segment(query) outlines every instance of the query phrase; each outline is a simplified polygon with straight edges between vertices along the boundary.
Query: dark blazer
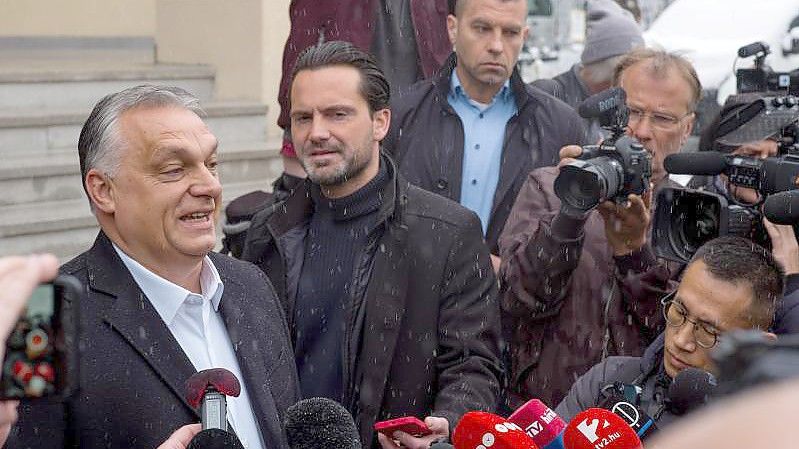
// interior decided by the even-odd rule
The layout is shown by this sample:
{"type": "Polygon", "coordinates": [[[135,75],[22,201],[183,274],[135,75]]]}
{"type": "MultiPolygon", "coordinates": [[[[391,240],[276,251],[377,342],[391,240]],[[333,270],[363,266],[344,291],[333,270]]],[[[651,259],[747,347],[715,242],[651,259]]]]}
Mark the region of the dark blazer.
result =
{"type": "MultiPolygon", "coordinates": [[[[390,180],[382,190],[383,203],[376,213],[379,225],[354,264],[352,296],[348,299],[343,368],[347,383],[345,404],[353,414],[365,447],[378,447],[373,425],[377,421],[405,416],[440,416],[449,419],[451,432],[463,413],[472,410],[494,411],[497,405],[503,373],[500,361],[500,325],[497,285],[476,214],[460,205],[411,185],[400,176],[391,160],[385,157],[380,162],[388,165],[390,180]]],[[[314,210],[309,194],[309,180],[294,190],[286,200],[260,212],[253,218],[242,258],[261,266],[273,281],[291,323],[295,308],[294,298],[301,270],[308,219],[314,210]]]]}
{"type": "MultiPolygon", "coordinates": [[[[412,184],[460,203],[464,148],[464,132],[462,122],[447,100],[451,84],[451,75],[456,65],[456,57],[453,52],[435,78],[416,83],[409,90],[392,101],[391,108],[392,114],[390,130],[382,144],[396,162],[402,175],[412,184]]],[[[497,241],[520,189],[530,171],[538,167],[556,165],[560,148],[565,145],[586,143],[582,120],[572,108],[539,89],[524,84],[518,71],[515,68],[509,82],[519,112],[509,120],[505,130],[499,178],[485,237],[489,251],[498,255],[497,241]]]]}
{"type": "MultiPolygon", "coordinates": [[[[37,402],[20,407],[20,418],[8,444],[9,448],[79,447],[83,449],[104,448],[131,448],[154,449],[181,425],[200,421],[198,413],[184,399],[184,383],[196,370],[154,308],[138,287],[104,233],[100,232],[92,248],[63,266],[60,272],[75,275],[87,288],[86,296],[76,305],[79,311],[80,335],[79,392],[68,401],[37,402]]],[[[211,258],[224,284],[220,310],[248,388],[252,405],[267,448],[287,447],[281,424],[284,411],[298,399],[298,382],[285,319],[271,285],[261,271],[253,265],[213,253],[211,258]]]]}

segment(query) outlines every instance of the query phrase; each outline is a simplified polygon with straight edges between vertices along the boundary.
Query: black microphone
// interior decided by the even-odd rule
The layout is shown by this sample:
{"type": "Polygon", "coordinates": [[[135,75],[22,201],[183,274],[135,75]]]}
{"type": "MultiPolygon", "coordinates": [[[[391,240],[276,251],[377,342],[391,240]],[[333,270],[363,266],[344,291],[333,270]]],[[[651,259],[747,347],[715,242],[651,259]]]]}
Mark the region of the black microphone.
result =
{"type": "Polygon", "coordinates": [[[728,166],[725,154],[719,152],[709,151],[704,151],[700,152],[678,153],[667,156],[664,161],[664,167],[667,172],[671,174],[704,175],[717,175],[723,173],[728,166]]]}
{"type": "Polygon", "coordinates": [[[226,396],[238,397],[242,388],[234,373],[222,368],[212,368],[195,373],[186,382],[186,400],[194,408],[199,407],[203,430],[196,435],[190,442],[187,449],[244,449],[242,444],[234,433],[228,432],[227,423],[227,409],[226,396]]]}
{"type": "Polygon", "coordinates": [[[691,367],[683,370],[674,378],[668,390],[665,402],[668,409],[675,415],[682,415],[707,403],[710,396],[717,385],[717,381],[714,375],[701,369],[691,367]]]}
{"type": "Polygon", "coordinates": [[[638,437],[642,440],[656,433],[658,429],[653,419],[640,408],[622,396],[614,393],[609,396],[602,404],[602,408],[610,411],[623,419],[636,433],[638,437]]]}
{"type": "Polygon", "coordinates": [[[289,447],[293,449],[314,449],[325,448],[348,449],[361,449],[362,446],[359,435],[352,416],[342,405],[330,399],[317,397],[302,400],[288,408],[285,414],[284,425],[289,447]]]}
{"type": "Polygon", "coordinates": [[[738,56],[743,58],[751,56],[756,54],[760,52],[769,53],[769,47],[766,43],[762,42],[754,42],[738,49],[738,56]]]}
{"type": "Polygon", "coordinates": [[[605,114],[609,111],[614,110],[625,105],[626,99],[626,93],[621,87],[614,87],[591,96],[578,105],[578,112],[581,117],[586,118],[593,118],[601,116],[605,114]]]}
{"type": "Polygon", "coordinates": [[[766,218],[775,224],[782,225],[790,225],[799,223],[799,190],[794,190],[774,194],[767,197],[764,204],[763,211],[766,218]]]}

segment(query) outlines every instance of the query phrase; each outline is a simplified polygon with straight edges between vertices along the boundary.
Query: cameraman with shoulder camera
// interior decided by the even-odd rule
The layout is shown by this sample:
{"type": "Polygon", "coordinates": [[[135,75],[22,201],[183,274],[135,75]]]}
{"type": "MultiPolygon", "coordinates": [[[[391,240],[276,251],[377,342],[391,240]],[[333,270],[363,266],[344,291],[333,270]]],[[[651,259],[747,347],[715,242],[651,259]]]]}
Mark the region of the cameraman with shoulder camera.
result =
{"type": "MultiPolygon", "coordinates": [[[[561,201],[554,191],[554,181],[560,170],[552,167],[532,171],[520,192],[500,240],[501,274],[506,291],[503,300],[511,357],[510,406],[515,407],[532,396],[551,404],[559,402],[575,379],[608,355],[640,355],[663,329],[663,318],[659,311],[659,300],[669,288],[674,271],[656,259],[649,244],[651,190],[639,195],[631,194],[623,206],[607,200],[595,211],[561,207],[561,201]]],[[[665,156],[678,152],[690,134],[701,87],[693,67],[682,57],[659,50],[640,49],[629,52],[617,67],[614,82],[626,91],[629,112],[628,135],[638,140],[652,157],[652,182],[656,187],[668,182],[663,166],[665,156]]],[[[562,166],[581,154],[581,147],[568,146],[561,149],[562,166]]]]}

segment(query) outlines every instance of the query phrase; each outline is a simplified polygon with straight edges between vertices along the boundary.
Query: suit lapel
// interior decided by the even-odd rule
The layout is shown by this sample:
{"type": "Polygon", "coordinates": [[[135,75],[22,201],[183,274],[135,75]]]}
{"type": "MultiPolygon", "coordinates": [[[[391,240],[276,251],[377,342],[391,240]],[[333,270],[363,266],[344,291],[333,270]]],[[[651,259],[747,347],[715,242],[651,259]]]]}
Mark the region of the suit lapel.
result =
{"type": "Polygon", "coordinates": [[[277,324],[267,322],[270,316],[263,303],[256,297],[224,268],[224,264],[217,262],[219,258],[213,257],[214,261],[224,285],[224,292],[220,305],[220,312],[235,352],[237,360],[244,376],[252,404],[262,430],[262,434],[266,447],[282,447],[282,442],[270,440],[271,436],[283,434],[280,425],[281,421],[273,394],[269,387],[271,367],[277,366],[282,353],[286,348],[274,346],[280,339],[270,338],[270,332],[277,324]]]}
{"type": "Polygon", "coordinates": [[[104,293],[114,297],[113,304],[106,311],[104,319],[140,356],[170,389],[176,397],[199,417],[197,413],[185,400],[185,382],[196,370],[170,331],[148,299],[141,291],[113,248],[109,239],[101,232],[87,260],[90,289],[104,293]]]}

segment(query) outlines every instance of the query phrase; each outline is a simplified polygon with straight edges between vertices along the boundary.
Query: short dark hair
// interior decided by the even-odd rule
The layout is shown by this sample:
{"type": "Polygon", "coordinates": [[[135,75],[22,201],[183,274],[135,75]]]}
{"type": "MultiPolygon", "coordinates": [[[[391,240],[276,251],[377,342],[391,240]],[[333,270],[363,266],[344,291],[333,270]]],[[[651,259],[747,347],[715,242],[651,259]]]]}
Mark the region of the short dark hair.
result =
{"type": "Polygon", "coordinates": [[[739,283],[744,282],[751,286],[754,296],[750,305],[751,323],[765,330],[771,326],[773,320],[777,300],[782,297],[784,285],[782,268],[769,250],[745,238],[732,236],[725,236],[711,240],[700,247],[691,259],[691,263],[701,260],[705,264],[706,270],[716,278],[733,283],[739,283]]]}
{"type": "Polygon", "coordinates": [[[304,70],[311,70],[340,65],[349,66],[358,70],[361,76],[360,90],[362,95],[367,102],[371,112],[389,108],[390,98],[390,87],[387,79],[373,57],[368,53],[359,49],[349,42],[341,41],[327,41],[308,48],[301,53],[294,66],[292,73],[292,84],[298,73],[304,70]]]}

